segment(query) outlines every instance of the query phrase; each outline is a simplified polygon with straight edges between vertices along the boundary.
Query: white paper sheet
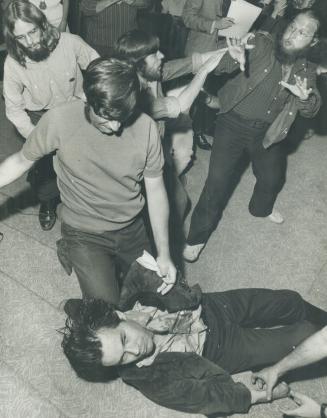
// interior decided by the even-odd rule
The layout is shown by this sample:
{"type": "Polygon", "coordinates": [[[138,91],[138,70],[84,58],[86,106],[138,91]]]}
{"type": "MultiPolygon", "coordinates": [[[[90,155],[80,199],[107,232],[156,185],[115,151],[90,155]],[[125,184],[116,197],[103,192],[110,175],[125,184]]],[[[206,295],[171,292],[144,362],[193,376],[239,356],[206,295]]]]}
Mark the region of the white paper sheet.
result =
{"type": "Polygon", "coordinates": [[[260,7],[255,6],[243,0],[232,0],[227,16],[233,18],[235,21],[234,25],[226,29],[219,31],[219,36],[230,37],[241,37],[245,35],[250,29],[252,25],[262,11],[260,7]]]}

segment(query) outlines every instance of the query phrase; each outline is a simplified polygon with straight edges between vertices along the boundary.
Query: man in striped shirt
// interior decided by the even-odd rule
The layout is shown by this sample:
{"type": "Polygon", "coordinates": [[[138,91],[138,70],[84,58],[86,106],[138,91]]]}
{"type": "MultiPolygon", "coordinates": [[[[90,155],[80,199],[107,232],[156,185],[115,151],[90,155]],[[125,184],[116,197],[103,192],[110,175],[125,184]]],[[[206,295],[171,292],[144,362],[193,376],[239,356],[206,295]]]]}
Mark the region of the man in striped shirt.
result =
{"type": "Polygon", "coordinates": [[[146,8],[151,4],[151,0],[81,0],[81,10],[84,16],[82,35],[85,40],[102,56],[106,56],[111,54],[115,42],[122,34],[137,27],[136,17],[138,8],[146,8]]]}

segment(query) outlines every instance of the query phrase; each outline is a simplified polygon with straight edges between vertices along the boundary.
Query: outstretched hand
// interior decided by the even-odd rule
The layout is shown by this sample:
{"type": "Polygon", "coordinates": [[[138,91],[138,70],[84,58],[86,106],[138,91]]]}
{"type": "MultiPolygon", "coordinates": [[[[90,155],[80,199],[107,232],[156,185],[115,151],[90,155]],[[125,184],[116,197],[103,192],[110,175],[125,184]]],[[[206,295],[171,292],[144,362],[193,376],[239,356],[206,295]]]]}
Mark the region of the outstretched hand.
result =
{"type": "Polygon", "coordinates": [[[284,81],[281,81],[281,85],[288,89],[289,91],[303,101],[307,100],[311,92],[312,92],[312,88],[308,89],[307,84],[307,78],[302,78],[298,76],[294,75],[295,80],[295,84],[290,84],[284,81]]]}
{"type": "Polygon", "coordinates": [[[296,408],[290,410],[286,410],[281,408],[280,409],[282,413],[288,416],[304,417],[309,418],[320,418],[320,405],[314,400],[307,396],[297,392],[291,391],[290,394],[290,398],[297,404],[296,408]]]}
{"type": "Polygon", "coordinates": [[[251,380],[252,384],[257,386],[256,387],[260,390],[266,390],[266,396],[268,401],[270,401],[272,397],[272,393],[273,389],[277,383],[279,377],[277,372],[275,368],[273,367],[268,367],[260,371],[252,374],[251,380]]]}
{"type": "Polygon", "coordinates": [[[242,38],[226,38],[229,53],[231,57],[235,60],[239,62],[241,71],[245,71],[246,57],[245,51],[248,49],[252,49],[256,46],[249,44],[248,45],[248,41],[254,37],[254,36],[251,32],[244,37],[242,38]]]}

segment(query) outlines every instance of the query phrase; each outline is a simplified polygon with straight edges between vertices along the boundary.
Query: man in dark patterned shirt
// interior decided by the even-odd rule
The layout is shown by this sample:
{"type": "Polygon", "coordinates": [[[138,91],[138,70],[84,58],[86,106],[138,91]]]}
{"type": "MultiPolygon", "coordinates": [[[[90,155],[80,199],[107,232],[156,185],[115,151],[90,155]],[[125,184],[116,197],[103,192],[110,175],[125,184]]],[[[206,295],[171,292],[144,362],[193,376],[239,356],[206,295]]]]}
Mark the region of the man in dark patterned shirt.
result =
{"type": "Polygon", "coordinates": [[[110,55],[113,49],[113,45],[122,34],[137,27],[136,17],[138,8],[146,8],[151,4],[151,0],[81,0],[81,10],[84,16],[82,34],[83,38],[102,56],[110,55]]]}
{"type": "MultiPolygon", "coordinates": [[[[312,118],[318,113],[321,101],[316,86],[316,67],[306,59],[309,50],[319,42],[320,21],[314,12],[309,10],[300,13],[280,31],[275,40],[269,34],[257,33],[254,40],[255,48],[249,52],[248,63],[245,73],[237,73],[219,90],[220,114],[217,119],[215,139],[210,161],[208,177],[198,203],[193,211],[190,229],[183,257],[188,261],[195,262],[220,219],[229,193],[234,172],[244,151],[248,153],[253,166],[253,171],[257,181],[249,205],[249,211],[253,216],[265,218],[276,223],[283,223],[283,216],[274,209],[275,201],[285,181],[286,163],[285,153],[280,143],[287,135],[298,113],[303,117],[312,118]]],[[[234,72],[237,68],[228,55],[225,55],[218,66],[218,71],[234,72]]]]}

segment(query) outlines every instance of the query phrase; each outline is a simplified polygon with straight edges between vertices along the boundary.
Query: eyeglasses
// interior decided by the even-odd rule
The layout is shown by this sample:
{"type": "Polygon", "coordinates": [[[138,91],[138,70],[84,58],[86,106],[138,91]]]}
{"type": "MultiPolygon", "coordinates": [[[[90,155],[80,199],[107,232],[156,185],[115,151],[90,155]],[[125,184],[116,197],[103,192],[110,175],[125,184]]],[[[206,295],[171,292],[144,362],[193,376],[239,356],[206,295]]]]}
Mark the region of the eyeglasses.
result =
{"type": "Polygon", "coordinates": [[[311,32],[310,34],[306,32],[306,31],[301,28],[298,28],[294,23],[289,25],[289,30],[293,33],[291,34],[298,33],[299,36],[305,38],[312,38],[313,36],[313,34],[311,32]]]}
{"type": "Polygon", "coordinates": [[[38,27],[34,27],[33,29],[28,32],[24,35],[25,34],[15,36],[15,40],[20,42],[24,42],[27,43],[28,38],[31,39],[31,38],[34,39],[36,35],[38,35],[40,30],[38,27]]]}

